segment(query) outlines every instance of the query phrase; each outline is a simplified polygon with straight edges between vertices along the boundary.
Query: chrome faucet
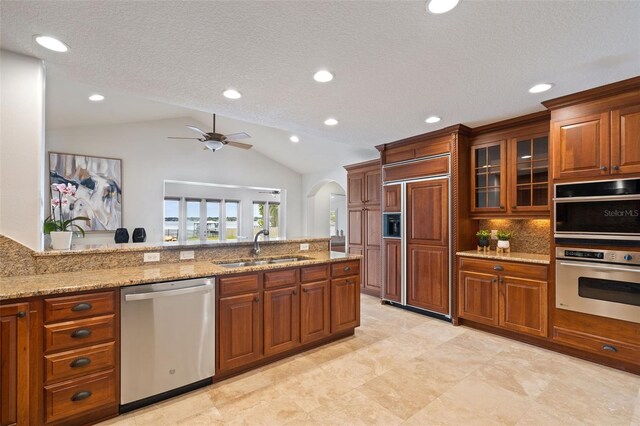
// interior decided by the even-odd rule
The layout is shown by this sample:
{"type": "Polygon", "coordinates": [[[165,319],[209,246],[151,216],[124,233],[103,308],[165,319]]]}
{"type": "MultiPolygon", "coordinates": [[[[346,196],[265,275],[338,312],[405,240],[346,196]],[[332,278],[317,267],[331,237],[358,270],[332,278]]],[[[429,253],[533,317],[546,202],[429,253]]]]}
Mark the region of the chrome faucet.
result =
{"type": "Polygon", "coordinates": [[[260,253],[260,249],[258,239],[261,234],[264,234],[264,236],[269,236],[269,232],[268,229],[263,229],[256,234],[254,240],[254,246],[252,252],[253,256],[258,256],[260,253]]]}

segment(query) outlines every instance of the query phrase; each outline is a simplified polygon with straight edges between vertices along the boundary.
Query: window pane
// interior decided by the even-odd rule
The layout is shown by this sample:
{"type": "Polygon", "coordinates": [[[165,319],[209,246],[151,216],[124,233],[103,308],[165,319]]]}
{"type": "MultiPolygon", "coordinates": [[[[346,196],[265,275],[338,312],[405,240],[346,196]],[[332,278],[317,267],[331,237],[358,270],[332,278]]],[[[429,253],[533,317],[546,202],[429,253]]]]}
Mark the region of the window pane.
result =
{"type": "Polygon", "coordinates": [[[179,199],[164,199],[164,241],[178,241],[179,221],[179,199]]]}
{"type": "Polygon", "coordinates": [[[266,227],[265,218],[265,202],[253,202],[253,236],[258,232],[266,227]]]}
{"type": "Polygon", "coordinates": [[[239,223],[239,202],[232,202],[229,201],[225,202],[226,216],[225,225],[226,223],[226,239],[237,239],[238,235],[239,223]]]}
{"type": "Polygon", "coordinates": [[[200,221],[200,200],[186,200],[186,236],[187,240],[194,240],[199,239],[200,221]]]}
{"type": "Polygon", "coordinates": [[[220,201],[212,201],[208,200],[206,204],[206,213],[207,219],[206,236],[207,240],[219,240],[220,220],[220,201]]]}
{"type": "Polygon", "coordinates": [[[279,217],[280,205],[277,203],[269,203],[269,238],[276,238],[280,236],[279,229],[280,222],[279,217]]]}

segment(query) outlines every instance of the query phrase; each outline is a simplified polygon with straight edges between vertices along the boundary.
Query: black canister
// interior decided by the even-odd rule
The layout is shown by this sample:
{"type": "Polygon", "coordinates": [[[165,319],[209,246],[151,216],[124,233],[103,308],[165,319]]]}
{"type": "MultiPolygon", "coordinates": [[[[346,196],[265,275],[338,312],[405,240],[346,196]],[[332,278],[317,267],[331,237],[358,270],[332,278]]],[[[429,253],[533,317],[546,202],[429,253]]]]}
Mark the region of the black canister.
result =
{"type": "Polygon", "coordinates": [[[129,239],[129,234],[127,229],[125,228],[119,228],[117,229],[116,229],[114,237],[115,243],[128,243],[129,239]]]}
{"type": "Polygon", "coordinates": [[[135,228],[133,232],[132,239],[133,242],[136,243],[145,242],[146,240],[146,232],[144,228],[135,228]]]}

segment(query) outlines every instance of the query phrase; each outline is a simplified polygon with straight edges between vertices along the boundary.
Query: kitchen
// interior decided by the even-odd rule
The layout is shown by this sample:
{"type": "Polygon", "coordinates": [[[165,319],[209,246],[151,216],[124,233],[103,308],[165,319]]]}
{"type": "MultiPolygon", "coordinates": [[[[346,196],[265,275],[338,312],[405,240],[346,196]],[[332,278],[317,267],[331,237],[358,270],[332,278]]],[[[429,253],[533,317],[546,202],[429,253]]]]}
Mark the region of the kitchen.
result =
{"type": "MultiPolygon", "coordinates": [[[[87,424],[118,415],[126,354],[124,292],[137,284],[215,277],[213,300],[216,336],[213,384],[120,415],[112,423],[157,424],[164,417],[166,423],[578,423],[634,424],[639,422],[638,354],[640,329],[634,286],[638,235],[638,44],[631,42],[639,9],[633,4],[492,4],[484,12],[480,3],[463,1],[448,14],[428,14],[424,3],[331,4],[346,13],[337,16],[319,3],[290,6],[196,4],[179,12],[169,2],[151,11],[147,4],[127,4],[122,11],[102,3],[96,10],[80,5],[68,21],[64,4],[3,2],[1,204],[3,365],[7,346],[4,331],[18,329],[30,362],[3,372],[3,423],[87,424]],[[355,12],[369,35],[380,16],[402,17],[408,35],[427,23],[442,32],[442,24],[489,13],[493,19],[523,23],[522,16],[572,18],[576,30],[610,27],[616,30],[601,31],[599,48],[558,49],[565,56],[559,69],[550,71],[559,58],[546,58],[548,70],[515,79],[516,71],[504,71],[501,78],[527,86],[497,94],[491,80],[453,108],[437,87],[428,86],[435,103],[401,106],[410,90],[402,90],[399,98],[385,89],[387,108],[330,93],[350,86],[359,89],[348,68],[335,68],[334,81],[319,83],[310,78],[323,62],[312,57],[306,94],[316,101],[323,121],[335,114],[337,124],[315,128],[309,122],[319,116],[303,110],[290,93],[282,103],[273,102],[277,114],[256,115],[272,92],[261,102],[249,100],[260,92],[230,76],[212,84],[216,92],[235,85],[244,97],[228,100],[173,81],[171,74],[209,82],[199,67],[155,63],[158,73],[135,71],[148,65],[83,32],[81,23],[147,17],[158,37],[178,37],[166,26],[166,15],[187,18],[214,12],[230,17],[239,12],[249,21],[269,15],[283,34],[313,16],[335,26],[355,12]],[[45,250],[42,223],[48,206],[50,152],[122,159],[122,225],[146,230],[146,242],[112,246],[113,232],[90,232],[74,240],[74,251],[45,250]],[[262,216],[241,200],[237,216],[230,206],[241,198],[230,195],[170,194],[178,198],[185,219],[189,200],[199,199],[199,224],[214,220],[223,230],[236,224],[244,241],[180,241],[163,245],[164,203],[168,184],[207,184],[207,190],[237,185],[264,192],[262,216]],[[168,137],[201,137],[183,126],[251,135],[252,149],[242,150],[228,145],[216,153],[204,150],[199,141],[170,141],[168,137]],[[329,252],[328,194],[345,193],[345,254],[329,252]],[[85,323],[103,324],[89,337],[92,350],[107,347],[83,375],[68,370],[74,351],[89,351],[89,342],[69,339],[64,333],[86,329],[85,323]],[[47,32],[58,36],[70,45],[68,54],[45,52],[32,36],[47,32]],[[257,236],[259,228],[272,225],[266,202],[278,207],[278,227],[285,241],[257,236]],[[534,82],[554,82],[551,91],[537,95],[526,92],[534,82]],[[118,60],[123,75],[96,56],[118,60]],[[83,386],[95,378],[102,387],[91,394],[83,386]],[[424,123],[423,115],[441,114],[440,124],[424,123]],[[595,77],[574,70],[588,62],[595,77]],[[91,105],[87,94],[100,93],[106,98],[91,105]],[[494,232],[507,253],[497,254],[494,232]],[[80,126],[65,119],[97,120],[80,126]],[[145,265],[145,255],[162,259],[145,265]],[[80,305],[79,310],[67,315],[63,310],[80,305]],[[219,200],[210,214],[208,200],[219,200]],[[56,372],[56,360],[68,371],[56,372]],[[506,7],[509,16],[494,18],[506,7]]],[[[165,45],[179,64],[189,44],[165,45]]],[[[163,46],[145,43],[147,59],[162,57],[163,46]]],[[[469,83],[479,80],[460,69],[458,77],[469,83]]],[[[542,39],[565,31],[553,25],[542,39]]],[[[264,62],[268,60],[249,44],[247,49],[264,62]]],[[[280,39],[291,44],[291,56],[300,49],[291,39],[280,39]]]]}

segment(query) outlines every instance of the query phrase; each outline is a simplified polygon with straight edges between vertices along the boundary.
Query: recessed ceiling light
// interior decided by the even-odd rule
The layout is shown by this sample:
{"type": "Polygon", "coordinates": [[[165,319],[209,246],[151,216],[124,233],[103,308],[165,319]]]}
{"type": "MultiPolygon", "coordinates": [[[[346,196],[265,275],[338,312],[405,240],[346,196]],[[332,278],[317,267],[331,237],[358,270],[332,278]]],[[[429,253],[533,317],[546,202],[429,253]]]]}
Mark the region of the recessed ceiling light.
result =
{"type": "Polygon", "coordinates": [[[90,101],[97,102],[104,100],[104,96],[99,94],[94,94],[90,96],[88,98],[90,101]]]}
{"type": "Polygon", "coordinates": [[[237,91],[233,89],[228,89],[223,92],[223,96],[230,99],[237,99],[241,98],[242,94],[237,91]]]}
{"type": "Polygon", "coordinates": [[[424,121],[429,124],[433,124],[438,122],[441,121],[441,118],[437,116],[430,116],[424,121]]]}
{"type": "Polygon", "coordinates": [[[541,83],[535,85],[529,89],[529,92],[534,94],[544,92],[552,88],[553,87],[553,83],[541,83]]]}
{"type": "Polygon", "coordinates": [[[70,49],[66,44],[55,38],[48,36],[35,35],[35,41],[41,46],[53,51],[60,52],[66,52],[70,49]]]}
{"type": "Polygon", "coordinates": [[[330,126],[334,126],[338,124],[338,120],[334,118],[329,118],[324,121],[324,122],[325,125],[330,126]]]}
{"type": "Polygon", "coordinates": [[[326,70],[320,70],[315,73],[313,77],[315,81],[325,83],[323,82],[328,82],[332,80],[334,76],[333,75],[332,73],[326,70]]]}
{"type": "Polygon", "coordinates": [[[290,141],[294,143],[298,143],[299,141],[299,137],[295,135],[293,135],[289,137],[290,141]]]}
{"type": "Polygon", "coordinates": [[[427,9],[430,13],[436,14],[440,14],[445,13],[451,10],[456,7],[460,0],[428,0],[426,5],[427,9]]]}

